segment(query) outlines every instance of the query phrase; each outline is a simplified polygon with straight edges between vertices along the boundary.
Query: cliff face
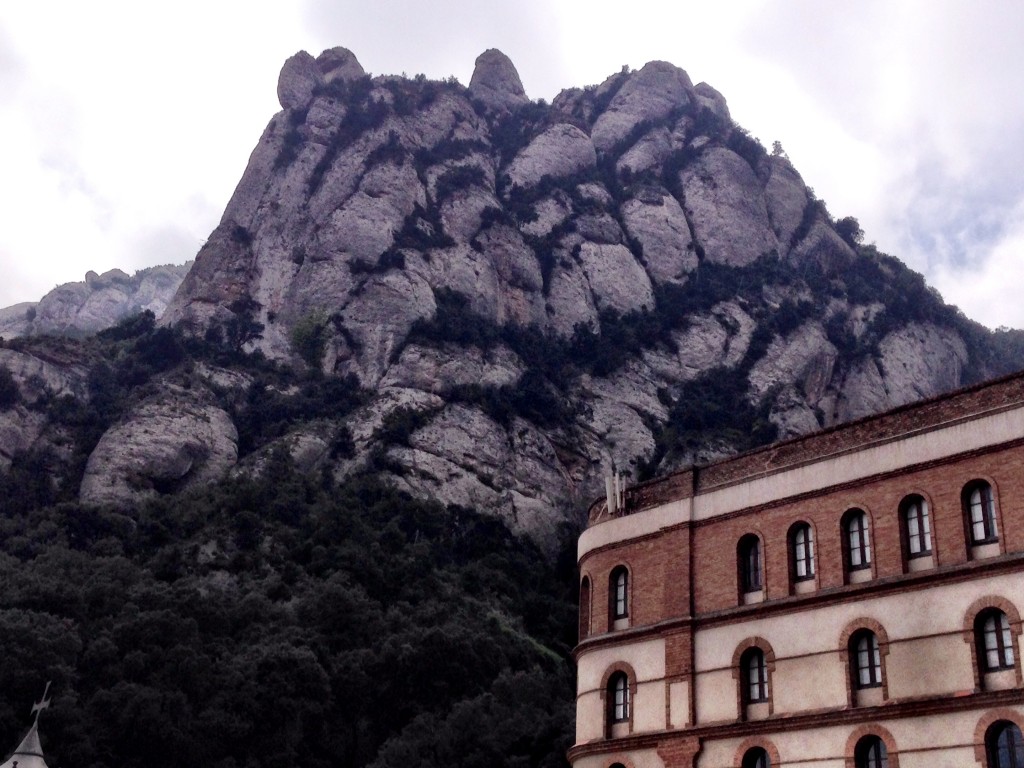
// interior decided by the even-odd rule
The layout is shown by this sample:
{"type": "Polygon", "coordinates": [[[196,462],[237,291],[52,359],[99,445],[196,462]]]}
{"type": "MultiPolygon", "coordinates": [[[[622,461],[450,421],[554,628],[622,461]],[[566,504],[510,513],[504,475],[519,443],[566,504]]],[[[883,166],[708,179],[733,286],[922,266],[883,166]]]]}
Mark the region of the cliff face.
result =
{"type": "Polygon", "coordinates": [[[258,472],[276,447],[288,448],[298,464],[344,476],[367,469],[384,473],[412,493],[487,510],[540,538],[602,491],[603,477],[615,468],[634,478],[876,412],[1014,368],[1017,362],[985,332],[948,307],[897,260],[860,245],[852,221],[835,222],[782,153],[771,155],[731,121],[724,97],[671,64],[654,61],[638,71],[617,73],[598,86],[564,91],[549,105],[529,101],[511,61],[497,50],[481,54],[470,85],[386,76],[369,79],[351,52],[336,48],[316,58],[301,52],[284,64],[278,90],[283,110],[271,119],[223,216],[161,319],[161,324],[339,379],[351,376],[365,390],[361,406],[349,414],[295,420],[284,437],[245,448],[212,400],[245,397],[252,380],[227,370],[193,373],[188,390],[171,383],[129,414],[98,444],[82,487],[83,500],[121,503],[225,472],[258,472]],[[157,440],[146,424],[175,419],[178,448],[157,440]],[[352,438],[343,452],[331,448],[340,429],[352,438]],[[135,479],[101,484],[97,476],[135,479]]]}

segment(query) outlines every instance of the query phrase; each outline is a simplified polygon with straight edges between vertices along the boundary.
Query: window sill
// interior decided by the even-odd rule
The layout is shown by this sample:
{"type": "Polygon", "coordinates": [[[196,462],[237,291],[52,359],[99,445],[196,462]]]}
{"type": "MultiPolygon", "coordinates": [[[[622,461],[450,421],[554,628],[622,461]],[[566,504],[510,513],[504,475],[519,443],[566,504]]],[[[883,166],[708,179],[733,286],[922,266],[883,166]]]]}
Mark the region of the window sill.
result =
{"type": "Polygon", "coordinates": [[[848,571],[847,576],[847,583],[851,584],[863,583],[872,580],[872,571],[870,567],[863,567],[848,571]]]}
{"type": "Polygon", "coordinates": [[[973,560],[985,559],[997,556],[1001,553],[998,539],[992,541],[976,543],[972,543],[970,550],[970,558],[973,560]]]}
{"type": "Polygon", "coordinates": [[[817,586],[816,581],[813,577],[809,578],[803,579],[794,582],[793,587],[793,594],[808,594],[816,591],[817,586]]]}
{"type": "Polygon", "coordinates": [[[933,569],[935,565],[933,554],[929,551],[928,553],[911,555],[907,565],[908,572],[916,572],[933,569]]]}
{"type": "Polygon", "coordinates": [[[982,677],[982,686],[984,691],[1005,690],[1017,687],[1017,679],[1015,667],[1006,668],[985,672],[982,677]]]}
{"type": "Polygon", "coordinates": [[[748,703],[745,708],[745,720],[750,721],[754,721],[767,719],[771,714],[770,709],[770,705],[768,701],[748,703]]]}
{"type": "Polygon", "coordinates": [[[860,707],[881,705],[884,701],[883,691],[880,683],[870,687],[860,688],[855,691],[854,701],[856,706],[860,707]]]}
{"type": "Polygon", "coordinates": [[[755,591],[745,592],[742,596],[742,605],[749,605],[764,602],[765,598],[765,594],[763,589],[755,591]]]}

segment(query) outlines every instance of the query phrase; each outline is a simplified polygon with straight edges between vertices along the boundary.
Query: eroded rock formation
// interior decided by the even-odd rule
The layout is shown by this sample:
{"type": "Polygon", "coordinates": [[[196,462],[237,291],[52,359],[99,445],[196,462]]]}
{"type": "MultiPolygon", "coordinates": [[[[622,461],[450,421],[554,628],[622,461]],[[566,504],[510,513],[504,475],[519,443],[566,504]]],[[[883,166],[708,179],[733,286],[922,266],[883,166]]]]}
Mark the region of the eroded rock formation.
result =
{"type": "MultiPolygon", "coordinates": [[[[497,50],[480,55],[470,86],[391,76],[367,77],[351,52],[337,47],[318,56],[300,53],[285,62],[277,88],[283,110],[271,119],[224,214],[162,318],[163,325],[321,374],[327,382],[353,377],[364,390],[358,407],[332,415],[329,408],[295,421],[281,437],[246,444],[236,464],[238,437],[228,415],[256,401],[251,377],[228,369],[167,373],[158,392],[135,404],[100,440],[88,462],[81,498],[121,506],[231,472],[260,472],[283,450],[302,468],[343,477],[362,471],[382,472],[409,492],[492,512],[541,540],[603,490],[603,478],[615,468],[634,478],[826,426],[941,392],[1019,364],[994,349],[984,331],[960,317],[896,260],[840,236],[832,218],[784,156],[772,156],[732,121],[722,94],[663,61],[615,74],[597,86],[566,90],[549,105],[529,101],[513,64],[497,50]]],[[[21,401],[0,418],[0,435],[18,431],[28,443],[43,438],[45,427],[21,401]]],[[[0,360],[28,392],[36,363],[8,355],[0,360]]],[[[110,273],[67,292],[93,296],[125,281],[110,273]]],[[[73,390],[80,379],[37,368],[49,391],[73,390]]],[[[91,316],[75,298],[77,316],[91,316]]],[[[295,387],[273,397],[298,397],[295,387]]]]}

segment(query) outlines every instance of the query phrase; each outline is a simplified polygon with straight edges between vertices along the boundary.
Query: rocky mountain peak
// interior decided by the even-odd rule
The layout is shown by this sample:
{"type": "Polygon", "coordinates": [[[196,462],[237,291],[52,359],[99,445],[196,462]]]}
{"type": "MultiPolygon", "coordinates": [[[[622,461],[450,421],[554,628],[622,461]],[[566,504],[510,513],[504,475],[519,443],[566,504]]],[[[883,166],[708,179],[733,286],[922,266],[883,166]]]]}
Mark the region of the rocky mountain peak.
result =
{"type": "Polygon", "coordinates": [[[0,310],[0,337],[8,339],[35,334],[54,334],[77,335],[91,333],[110,327],[127,316],[147,310],[160,317],[193,263],[181,265],[166,265],[147,268],[130,275],[119,269],[112,269],[100,274],[91,270],[87,272],[82,282],[66,283],[55,287],[38,302],[29,302],[0,310]]]}
{"type": "Polygon", "coordinates": [[[529,101],[517,70],[509,57],[497,49],[489,49],[477,57],[473,74],[469,86],[469,94],[493,109],[506,110],[525,104],[529,101]]]}
{"type": "MultiPolygon", "coordinates": [[[[287,452],[296,466],[343,478],[362,472],[380,473],[409,493],[490,512],[541,539],[600,492],[612,467],[637,479],[900,405],[1020,365],[1024,354],[958,315],[899,261],[857,241],[858,227],[834,218],[784,156],[773,155],[731,119],[723,96],[665,61],[615,73],[600,84],[564,91],[550,104],[529,101],[511,61],[497,50],[481,54],[469,88],[450,80],[365,75],[350,51],[333,49],[316,58],[301,53],[286,61],[279,80],[283,111],[272,117],[224,214],[152,335],[153,360],[166,360],[168,339],[190,336],[236,360],[248,351],[295,377],[270,389],[224,363],[165,374],[168,386],[150,388],[147,400],[130,403],[94,448],[81,484],[81,498],[124,506],[228,472],[260,472],[272,456],[287,452]],[[255,427],[267,414],[295,414],[272,429],[255,427]]],[[[21,351],[8,361],[15,404],[8,432],[49,439],[44,417],[26,406],[40,361],[21,351]]],[[[124,280],[107,275],[88,279],[109,293],[124,280]]]]}
{"type": "Polygon", "coordinates": [[[354,54],[345,47],[335,47],[324,51],[317,57],[316,61],[326,83],[339,79],[346,81],[351,81],[365,76],[366,73],[354,54]]]}
{"type": "Polygon", "coordinates": [[[348,82],[365,76],[365,72],[353,53],[344,47],[336,47],[324,51],[315,59],[305,51],[300,51],[287,59],[280,72],[277,91],[279,102],[284,109],[300,109],[309,104],[316,90],[327,84],[338,80],[348,82]]]}

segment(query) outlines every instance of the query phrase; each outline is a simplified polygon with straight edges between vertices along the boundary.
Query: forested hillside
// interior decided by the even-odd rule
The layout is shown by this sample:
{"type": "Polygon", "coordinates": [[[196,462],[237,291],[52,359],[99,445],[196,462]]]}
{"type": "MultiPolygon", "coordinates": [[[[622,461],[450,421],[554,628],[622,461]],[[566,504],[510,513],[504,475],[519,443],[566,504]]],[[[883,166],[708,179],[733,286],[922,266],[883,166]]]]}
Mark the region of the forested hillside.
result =
{"type": "MultiPolygon", "coordinates": [[[[571,741],[573,680],[569,651],[575,641],[573,533],[567,529],[555,563],[492,516],[410,498],[367,474],[336,485],[328,474],[297,472],[288,453],[276,450],[257,479],[242,475],[187,493],[163,496],[127,514],[77,503],[74,493],[51,486],[43,467],[53,455],[21,454],[0,480],[5,512],[0,520],[0,689],[0,740],[11,748],[26,727],[28,706],[51,679],[55,701],[41,722],[48,763],[59,766],[253,766],[560,765],[571,741]]],[[[122,325],[94,341],[94,409],[79,411],[66,399],[45,404],[68,431],[95,434],[116,414],[119,397],[131,398],[152,384],[157,370],[183,372],[210,352],[144,322],[122,325]]],[[[330,379],[315,375],[289,381],[303,390],[309,408],[337,393],[330,379]]],[[[290,375],[261,360],[237,356],[234,361],[283,384],[290,375]]],[[[249,435],[275,429],[272,408],[261,409],[249,435]]]]}

